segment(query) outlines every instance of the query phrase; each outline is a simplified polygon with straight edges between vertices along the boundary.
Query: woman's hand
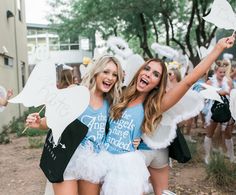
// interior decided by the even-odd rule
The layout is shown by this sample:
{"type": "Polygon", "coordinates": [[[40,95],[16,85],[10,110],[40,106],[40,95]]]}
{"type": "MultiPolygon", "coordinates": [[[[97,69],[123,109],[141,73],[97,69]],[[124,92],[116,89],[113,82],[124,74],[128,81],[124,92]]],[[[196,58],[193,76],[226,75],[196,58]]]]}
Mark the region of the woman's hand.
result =
{"type": "Polygon", "coordinates": [[[40,118],[39,113],[31,113],[33,114],[29,114],[26,119],[26,126],[30,128],[34,128],[39,129],[41,125],[41,116],[40,118]]]}
{"type": "Polygon", "coordinates": [[[234,44],[235,38],[235,34],[232,35],[232,36],[220,39],[217,44],[216,46],[224,50],[225,49],[231,48],[234,44]]]}
{"type": "Polygon", "coordinates": [[[13,90],[11,89],[7,91],[7,97],[6,97],[8,101],[10,98],[13,94],[13,90]]]}

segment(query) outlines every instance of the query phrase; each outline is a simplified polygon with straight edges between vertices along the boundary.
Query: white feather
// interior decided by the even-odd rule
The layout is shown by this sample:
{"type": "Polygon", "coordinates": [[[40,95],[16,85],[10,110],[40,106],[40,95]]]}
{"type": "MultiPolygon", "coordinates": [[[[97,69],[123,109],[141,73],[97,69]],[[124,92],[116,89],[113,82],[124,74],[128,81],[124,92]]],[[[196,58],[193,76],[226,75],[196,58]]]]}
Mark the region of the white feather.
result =
{"type": "Polygon", "coordinates": [[[134,53],[132,51],[129,47],[127,42],[120,37],[109,37],[109,39],[107,41],[107,47],[111,49],[114,53],[124,58],[127,58],[134,53]]]}
{"type": "Polygon", "coordinates": [[[153,43],[151,46],[151,47],[154,51],[155,53],[168,58],[172,59],[177,56],[178,56],[178,52],[172,48],[168,46],[157,44],[159,43],[153,43]]]}
{"type": "Polygon", "coordinates": [[[201,83],[199,84],[205,88],[207,89],[202,90],[199,92],[203,97],[205,99],[209,99],[218,101],[222,103],[223,103],[223,102],[220,96],[217,91],[221,90],[219,89],[221,88],[218,88],[208,85],[205,83],[201,83]]]}

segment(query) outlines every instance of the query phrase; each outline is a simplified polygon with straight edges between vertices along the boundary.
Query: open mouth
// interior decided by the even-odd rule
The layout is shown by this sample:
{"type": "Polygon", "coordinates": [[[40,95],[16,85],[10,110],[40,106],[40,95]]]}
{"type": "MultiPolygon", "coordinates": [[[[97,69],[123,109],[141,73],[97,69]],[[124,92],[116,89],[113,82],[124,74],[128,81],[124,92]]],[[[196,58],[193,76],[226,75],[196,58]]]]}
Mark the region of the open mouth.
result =
{"type": "Polygon", "coordinates": [[[143,78],[141,78],[140,81],[140,85],[143,87],[147,86],[149,83],[149,81],[147,79],[143,78]]]}
{"type": "Polygon", "coordinates": [[[104,87],[108,89],[112,86],[112,83],[104,81],[102,82],[104,87]]]}

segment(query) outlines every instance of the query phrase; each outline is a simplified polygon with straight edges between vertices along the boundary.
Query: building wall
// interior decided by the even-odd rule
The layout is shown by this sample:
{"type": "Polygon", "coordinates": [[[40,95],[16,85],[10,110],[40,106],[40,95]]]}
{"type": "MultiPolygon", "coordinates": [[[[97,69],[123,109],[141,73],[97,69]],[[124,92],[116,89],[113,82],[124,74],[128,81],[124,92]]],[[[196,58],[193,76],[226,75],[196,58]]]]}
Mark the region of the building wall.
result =
{"type": "MultiPolygon", "coordinates": [[[[28,77],[28,72],[27,49],[26,29],[25,12],[25,7],[24,0],[0,0],[0,24],[1,28],[0,37],[0,85],[8,89],[13,89],[14,96],[18,94],[22,89],[24,84],[28,77]],[[9,66],[6,66],[3,60],[7,58],[11,59],[13,65],[9,66]],[[8,9],[14,16],[7,18],[7,13],[8,9]],[[21,21],[19,18],[18,1],[20,3],[21,21]],[[3,46],[7,49],[8,53],[4,53],[3,46]]],[[[0,112],[0,133],[2,126],[8,124],[13,117],[13,116],[18,117],[22,114],[25,108],[19,105],[15,104],[8,104],[7,108],[2,112],[0,112]]]]}

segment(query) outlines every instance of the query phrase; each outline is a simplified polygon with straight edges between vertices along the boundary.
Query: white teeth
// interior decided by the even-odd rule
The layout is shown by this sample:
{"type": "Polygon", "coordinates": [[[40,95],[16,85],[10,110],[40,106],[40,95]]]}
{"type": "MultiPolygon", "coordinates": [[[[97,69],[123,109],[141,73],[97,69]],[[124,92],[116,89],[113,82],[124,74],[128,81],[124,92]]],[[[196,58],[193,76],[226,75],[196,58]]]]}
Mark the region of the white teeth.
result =
{"type": "Polygon", "coordinates": [[[141,78],[141,82],[145,83],[147,86],[149,83],[149,81],[145,79],[141,78]]]}

